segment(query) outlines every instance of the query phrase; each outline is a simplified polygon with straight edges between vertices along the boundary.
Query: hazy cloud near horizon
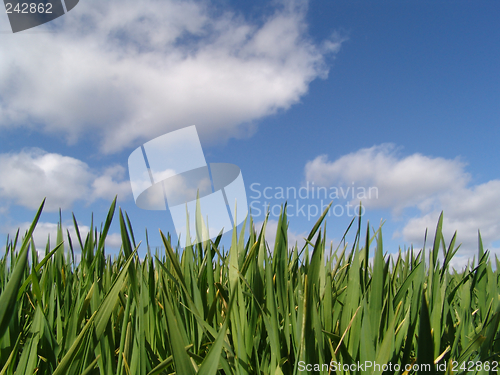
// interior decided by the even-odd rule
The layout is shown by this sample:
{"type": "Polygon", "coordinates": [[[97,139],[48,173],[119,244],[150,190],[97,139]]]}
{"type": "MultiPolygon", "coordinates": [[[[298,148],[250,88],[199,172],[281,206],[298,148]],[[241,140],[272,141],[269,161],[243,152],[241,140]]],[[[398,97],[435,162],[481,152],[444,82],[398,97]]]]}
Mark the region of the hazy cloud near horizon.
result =
{"type": "Polygon", "coordinates": [[[500,240],[500,224],[497,219],[500,208],[500,180],[492,180],[479,184],[471,184],[471,178],[466,169],[466,164],[459,159],[449,159],[428,156],[417,153],[402,157],[399,149],[391,144],[383,144],[368,148],[364,148],[330,161],[327,155],[321,155],[306,163],[304,171],[306,181],[313,182],[319,186],[350,186],[354,182],[354,186],[369,187],[378,187],[378,196],[368,196],[362,203],[368,209],[390,209],[396,219],[402,214],[404,209],[412,208],[418,210],[418,215],[407,220],[402,229],[394,234],[395,237],[402,237],[404,241],[418,246],[422,245],[426,227],[432,239],[441,210],[444,212],[443,231],[447,241],[450,241],[456,229],[458,242],[463,244],[458,256],[471,257],[477,252],[478,230],[480,230],[485,247],[499,253],[493,246],[494,242],[500,240]]]}
{"type": "MultiPolygon", "coordinates": [[[[47,244],[50,252],[58,245],[57,240],[57,235],[59,224],[50,222],[39,222],[36,227],[33,233],[33,238],[40,261],[47,254],[47,244]]],[[[68,255],[70,251],[68,236],[71,240],[75,262],[79,263],[81,256],[81,251],[75,227],[72,223],[62,223],[62,231],[65,251],[68,255]]],[[[21,239],[31,225],[31,222],[22,222],[17,226],[7,225],[0,228],[4,232],[9,234],[11,239],[15,237],[16,232],[19,230],[21,239]]],[[[120,233],[109,233],[106,237],[105,244],[108,249],[111,248],[115,250],[120,248],[122,242],[120,233]]],[[[79,223],[78,229],[83,242],[84,243],[91,227],[79,223]]],[[[5,246],[0,248],[0,254],[5,253],[5,246]]]]}
{"type": "MultiPolygon", "coordinates": [[[[368,210],[390,209],[396,219],[407,209],[416,209],[418,214],[405,221],[402,228],[393,235],[420,247],[426,227],[432,236],[440,213],[444,211],[444,235],[450,241],[454,231],[458,230],[458,241],[463,243],[459,256],[473,256],[477,250],[478,232],[480,229],[485,247],[497,252],[493,247],[494,242],[500,240],[500,227],[496,214],[500,209],[500,180],[492,180],[485,183],[472,185],[464,163],[458,159],[435,158],[419,154],[402,156],[393,145],[380,145],[350,153],[332,161],[325,155],[319,156],[305,165],[305,178],[319,186],[351,186],[378,187],[378,198],[364,200],[363,204],[368,210]]],[[[25,149],[18,153],[0,154],[0,174],[9,178],[0,179],[0,197],[2,201],[2,210],[7,210],[10,205],[17,205],[32,209],[37,209],[43,198],[47,197],[46,210],[71,209],[76,202],[91,203],[98,199],[111,200],[117,193],[121,200],[131,198],[131,187],[124,168],[116,164],[99,170],[92,169],[84,162],[75,158],[47,152],[40,149],[25,149]]],[[[291,234],[290,238],[301,242],[303,234],[295,236],[291,234]]]]}
{"type": "Polygon", "coordinates": [[[86,163],[75,158],[53,153],[49,153],[37,148],[24,150],[18,153],[0,154],[0,175],[5,177],[0,180],[0,198],[4,208],[14,204],[35,210],[40,206],[43,199],[47,197],[44,209],[52,212],[60,209],[71,209],[76,201],[91,203],[97,199],[103,199],[112,200],[116,194],[121,200],[131,196],[130,182],[127,178],[125,168],[119,165],[110,166],[101,171],[92,170],[86,163]]]}
{"type": "MultiPolygon", "coordinates": [[[[0,38],[0,48],[3,52],[0,61],[0,128],[27,127],[34,130],[64,137],[70,143],[77,143],[83,136],[90,137],[99,144],[102,153],[113,153],[173,130],[195,124],[204,141],[223,141],[232,137],[246,137],[254,132],[253,121],[297,103],[308,90],[309,83],[318,78],[326,78],[329,70],[324,57],[339,51],[341,39],[326,40],[320,46],[308,38],[305,20],[306,1],[292,1],[277,5],[275,12],[258,23],[247,21],[240,15],[229,12],[218,12],[208,2],[186,1],[105,1],[90,0],[81,3],[76,10],[30,33],[6,34],[0,38]]],[[[0,21],[0,29],[8,28],[6,17],[0,21]]]]}

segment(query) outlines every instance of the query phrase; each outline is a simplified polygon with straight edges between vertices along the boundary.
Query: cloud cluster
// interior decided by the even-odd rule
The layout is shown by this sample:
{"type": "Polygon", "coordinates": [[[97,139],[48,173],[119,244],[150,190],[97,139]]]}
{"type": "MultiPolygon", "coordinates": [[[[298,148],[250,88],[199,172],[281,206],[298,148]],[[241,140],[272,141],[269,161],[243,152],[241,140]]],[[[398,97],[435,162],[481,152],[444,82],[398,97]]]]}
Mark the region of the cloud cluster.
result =
{"type": "Polygon", "coordinates": [[[45,196],[47,198],[45,207],[46,211],[56,211],[60,208],[65,209],[71,208],[75,200],[90,203],[100,198],[111,200],[116,194],[121,198],[127,198],[131,193],[130,181],[125,180],[125,169],[118,165],[110,167],[101,172],[93,171],[86,163],[74,158],[53,153],[48,153],[40,149],[30,149],[16,153],[0,154],[0,199],[4,201],[31,209],[37,209],[45,196]]]}
{"type": "MultiPolygon", "coordinates": [[[[268,220],[266,225],[265,238],[267,243],[272,252],[274,248],[278,226],[278,220],[268,220]]],[[[288,248],[294,247],[296,243],[300,250],[305,244],[305,239],[309,234],[305,232],[297,233],[289,229],[287,233],[288,244],[288,248]]],[[[258,233],[262,231],[263,222],[256,222],[255,227],[258,233]]]]}
{"type": "MultiPolygon", "coordinates": [[[[287,2],[260,23],[247,21],[235,13],[217,13],[207,2],[166,0],[162,1],[109,0],[105,1],[90,0],[81,3],[72,12],[30,33],[4,34],[0,40],[2,55],[0,62],[0,127],[26,127],[66,137],[69,142],[77,142],[83,135],[94,137],[100,144],[102,152],[113,153],[173,130],[195,124],[202,138],[208,141],[246,136],[252,132],[252,121],[293,105],[307,92],[309,83],[319,77],[326,77],[328,69],[325,63],[325,54],[337,52],[342,41],[329,40],[319,46],[307,38],[304,2],[287,2]]],[[[6,28],[6,20],[2,20],[1,28],[6,28]]]]}
{"type": "MultiPolygon", "coordinates": [[[[306,239],[310,233],[306,232],[298,232],[294,231],[289,228],[287,232],[288,249],[294,248],[296,244],[300,252],[306,243],[306,239]]],[[[274,248],[278,226],[278,220],[269,219],[266,225],[265,238],[271,252],[274,251],[274,248]]],[[[326,249],[329,254],[330,244],[331,246],[332,242],[335,247],[338,243],[338,239],[332,239],[327,236],[326,241],[326,249]]],[[[255,228],[258,234],[260,234],[264,222],[260,221],[254,223],[255,228]]],[[[312,244],[315,244],[317,239],[318,234],[317,232],[311,241],[312,244]]],[[[312,256],[312,249],[310,246],[310,256],[312,256]]]]}
{"type": "Polygon", "coordinates": [[[444,210],[444,233],[449,242],[456,229],[458,241],[462,243],[462,251],[458,254],[466,258],[477,252],[478,230],[480,230],[484,245],[492,249],[494,241],[500,240],[500,180],[492,180],[482,184],[472,185],[470,176],[465,169],[465,164],[458,159],[453,160],[416,154],[402,157],[393,145],[384,144],[370,148],[362,149],[329,162],[327,155],[321,155],[306,164],[305,169],[306,180],[321,186],[334,186],[351,185],[378,188],[378,198],[374,195],[368,197],[363,203],[368,208],[390,209],[396,217],[406,208],[417,208],[419,215],[409,220],[401,231],[394,235],[403,237],[404,240],[417,245],[422,244],[425,228],[429,228],[429,234],[432,238],[440,212],[444,210]]]}
{"type": "Polygon", "coordinates": [[[444,193],[459,186],[465,186],[469,179],[468,175],[464,171],[464,164],[457,159],[451,160],[440,158],[434,158],[418,154],[414,154],[403,158],[399,157],[397,150],[392,144],[385,144],[360,150],[341,157],[334,161],[328,161],[327,155],[320,155],[305,165],[305,179],[321,186],[350,186],[354,182],[355,186],[374,187],[378,189],[378,197],[374,195],[362,203],[368,207],[393,209],[396,213],[407,207],[418,206],[422,208],[433,203],[429,199],[440,193],[444,193]]]}
{"type": "MultiPolygon", "coordinates": [[[[58,224],[49,222],[39,222],[36,227],[33,233],[33,238],[39,258],[43,258],[46,254],[47,243],[49,245],[49,251],[54,249],[58,245],[57,238],[58,224]]],[[[72,223],[68,225],[63,223],[62,230],[65,249],[69,253],[68,232],[71,239],[76,263],[80,262],[81,253],[81,249],[78,243],[78,239],[74,225],[72,223]]],[[[21,222],[17,227],[7,226],[2,228],[2,232],[9,233],[12,239],[18,230],[21,239],[31,225],[31,222],[21,222]]],[[[109,233],[106,237],[105,244],[107,248],[119,249],[122,243],[120,233],[109,233]]],[[[79,224],[78,227],[82,240],[85,244],[85,239],[89,232],[89,226],[79,224]]],[[[5,246],[0,249],[0,254],[5,252],[5,246]]]]}

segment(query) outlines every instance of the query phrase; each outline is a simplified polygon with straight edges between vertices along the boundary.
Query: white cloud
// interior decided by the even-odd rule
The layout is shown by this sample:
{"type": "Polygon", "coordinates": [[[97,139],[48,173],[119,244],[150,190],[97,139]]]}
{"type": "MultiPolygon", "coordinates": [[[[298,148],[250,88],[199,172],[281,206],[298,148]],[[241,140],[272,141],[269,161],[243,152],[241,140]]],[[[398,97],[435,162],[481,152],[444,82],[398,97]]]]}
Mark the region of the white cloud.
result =
{"type": "MultiPolygon", "coordinates": [[[[0,40],[0,126],[9,128],[27,126],[40,131],[63,135],[71,142],[75,142],[83,135],[95,137],[100,143],[103,152],[114,152],[172,130],[195,124],[204,140],[246,136],[252,130],[252,121],[293,105],[307,92],[309,83],[319,77],[326,77],[328,70],[324,61],[325,54],[338,51],[341,41],[327,41],[319,47],[306,37],[305,2],[287,2],[260,24],[250,22],[237,15],[228,12],[217,15],[207,2],[175,1],[89,0],[80,4],[65,16],[35,30],[53,30],[53,33],[30,33],[4,34],[0,40]]],[[[5,28],[7,16],[3,18],[0,28],[5,28]]]]}
{"type": "MultiPolygon", "coordinates": [[[[464,171],[464,164],[457,159],[451,160],[438,157],[434,158],[418,154],[400,158],[396,148],[390,143],[359,150],[341,157],[334,161],[328,161],[327,155],[322,155],[307,163],[305,167],[305,174],[306,180],[321,186],[332,187],[355,187],[355,192],[361,192],[356,187],[363,187],[367,190],[371,187],[378,189],[378,194],[372,194],[362,201],[366,207],[381,208],[391,208],[396,213],[404,208],[418,205],[422,207],[433,202],[428,200],[436,194],[446,192],[455,187],[464,186],[470,178],[464,171]]],[[[354,199],[353,203],[357,203],[360,199],[354,199]]]]}
{"type": "Polygon", "coordinates": [[[1,204],[16,204],[31,209],[37,209],[45,196],[47,198],[45,208],[48,211],[71,208],[75,201],[83,201],[89,203],[100,198],[111,200],[117,193],[122,199],[127,197],[131,194],[130,181],[123,181],[125,173],[124,167],[118,166],[109,167],[101,173],[94,172],[86,163],[74,158],[53,153],[48,153],[39,149],[30,149],[16,153],[0,154],[0,173],[3,177],[0,181],[0,198],[5,202],[1,204]]]}
{"type": "Polygon", "coordinates": [[[446,241],[450,241],[455,230],[457,230],[457,243],[463,243],[457,255],[456,266],[465,265],[465,259],[470,258],[477,253],[478,231],[480,229],[484,246],[497,253],[492,243],[500,239],[500,180],[492,180],[485,183],[470,186],[470,176],[465,170],[465,164],[458,159],[453,160],[416,154],[403,157],[393,145],[385,144],[359,150],[330,162],[324,154],[305,164],[305,180],[321,186],[351,186],[368,188],[373,187],[378,188],[378,198],[373,195],[362,201],[363,205],[370,208],[382,208],[391,209],[394,215],[399,216],[404,208],[417,208],[419,215],[408,220],[403,229],[395,233],[395,237],[402,237],[405,241],[418,246],[422,246],[426,227],[428,231],[428,241],[433,238],[440,212],[444,211],[443,231],[446,241]]]}
{"type": "Polygon", "coordinates": [[[110,233],[106,236],[106,240],[105,242],[106,246],[108,246],[112,248],[118,249],[120,248],[122,244],[122,240],[121,235],[120,233],[110,233]]]}
{"type": "MultiPolygon", "coordinates": [[[[303,248],[306,243],[305,239],[309,236],[309,232],[302,232],[298,233],[294,231],[289,229],[287,232],[288,247],[289,249],[293,248],[297,244],[299,251],[303,248]]],[[[269,219],[267,222],[265,236],[266,241],[269,246],[270,250],[273,251],[275,243],[278,225],[278,221],[269,219]]],[[[333,241],[334,247],[335,250],[337,241],[338,240],[333,240],[327,237],[326,242],[326,251],[329,255],[330,245],[333,241]]],[[[255,222],[254,224],[258,235],[262,228],[263,222],[255,222]]],[[[318,234],[316,234],[310,242],[314,244],[316,240],[318,234]]],[[[312,247],[310,247],[310,255],[312,255],[312,247]]]]}
{"type": "MultiPolygon", "coordinates": [[[[57,234],[58,224],[49,222],[39,222],[36,227],[33,233],[33,237],[38,254],[41,259],[45,256],[47,243],[49,242],[49,249],[52,250],[58,245],[57,238],[57,234]]],[[[79,263],[81,252],[78,242],[78,238],[73,224],[65,225],[64,223],[62,228],[64,245],[66,252],[71,251],[68,242],[68,232],[71,239],[75,256],[75,261],[79,263]]],[[[19,229],[20,240],[32,224],[29,222],[24,222],[15,227],[3,227],[1,232],[8,233],[13,239],[18,229],[19,229]]],[[[118,233],[108,233],[105,243],[106,247],[117,249],[119,249],[121,245],[121,235],[118,233]]],[[[85,239],[89,231],[89,226],[78,224],[79,230],[83,242],[85,243],[85,239]]],[[[1,252],[5,252],[5,247],[3,247],[1,252]]]]}
{"type": "Polygon", "coordinates": [[[480,230],[484,246],[500,256],[500,251],[492,246],[493,242],[500,239],[500,180],[493,180],[486,183],[468,187],[462,187],[445,193],[436,197],[439,203],[433,210],[423,211],[421,217],[411,218],[399,234],[406,240],[418,244],[422,244],[425,228],[429,229],[429,235],[433,238],[440,212],[444,210],[443,231],[445,238],[449,243],[456,229],[458,243],[462,243],[458,256],[471,257],[477,254],[478,244],[478,231],[480,230]]]}
{"type": "MultiPolygon", "coordinates": [[[[271,250],[275,248],[274,247],[278,226],[278,220],[268,220],[266,225],[265,238],[271,250]]],[[[296,243],[298,247],[301,250],[305,243],[305,239],[303,239],[308,237],[308,233],[297,233],[288,229],[287,234],[288,244],[288,248],[294,247],[296,243]]],[[[256,222],[255,225],[258,235],[262,228],[263,222],[256,222]]]]}
{"type": "Polygon", "coordinates": [[[102,175],[95,177],[91,185],[93,192],[92,190],[91,201],[100,198],[108,200],[113,199],[117,194],[119,198],[124,198],[131,194],[131,185],[126,175],[125,168],[119,165],[115,165],[105,169],[102,175]]]}

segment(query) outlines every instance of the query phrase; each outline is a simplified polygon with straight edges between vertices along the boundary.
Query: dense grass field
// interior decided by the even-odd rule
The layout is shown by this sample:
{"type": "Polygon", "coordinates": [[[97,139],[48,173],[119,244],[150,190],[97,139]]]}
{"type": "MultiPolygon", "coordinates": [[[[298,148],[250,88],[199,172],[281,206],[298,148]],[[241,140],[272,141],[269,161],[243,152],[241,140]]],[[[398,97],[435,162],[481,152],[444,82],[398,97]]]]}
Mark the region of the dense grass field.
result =
{"type": "Polygon", "coordinates": [[[60,229],[55,246],[47,245],[46,257],[39,259],[32,240],[32,234],[41,213],[41,207],[27,233],[8,240],[5,254],[0,261],[0,374],[108,375],[199,374],[367,374],[460,373],[497,374],[500,357],[500,261],[494,257],[495,266],[479,240],[477,259],[465,270],[451,270],[449,264],[458,247],[453,237],[447,244],[442,235],[442,216],[427,248],[387,255],[397,249],[384,249],[381,229],[374,230],[356,218],[345,232],[354,231],[356,241],[333,248],[325,243],[325,213],[312,228],[304,248],[287,248],[287,215],[280,216],[273,252],[269,250],[262,231],[257,234],[250,217],[246,224],[251,230],[232,231],[232,244],[228,250],[220,246],[220,239],[181,248],[162,234],[164,250],[153,250],[146,243],[136,244],[130,219],[120,211],[116,214],[114,201],[105,222],[82,238],[75,219],[76,238],[71,238],[60,229]],[[112,258],[105,251],[105,241],[113,216],[118,216],[121,229],[122,245],[119,255],[112,258]],[[81,262],[74,262],[76,250],[81,251],[81,262]],[[138,248],[148,253],[143,259],[138,256],[138,248]]]}

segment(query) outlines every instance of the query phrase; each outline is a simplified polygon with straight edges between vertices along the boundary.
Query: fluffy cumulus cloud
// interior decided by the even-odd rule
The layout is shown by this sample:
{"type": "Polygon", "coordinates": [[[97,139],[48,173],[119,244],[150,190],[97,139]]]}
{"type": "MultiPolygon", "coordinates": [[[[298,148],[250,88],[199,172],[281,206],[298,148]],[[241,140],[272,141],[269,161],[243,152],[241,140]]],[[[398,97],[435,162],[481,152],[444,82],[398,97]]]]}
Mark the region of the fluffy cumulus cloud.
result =
{"type": "MultiPolygon", "coordinates": [[[[39,131],[63,135],[70,142],[77,142],[83,135],[94,137],[99,141],[103,152],[115,152],[175,129],[195,124],[206,141],[246,136],[252,132],[252,121],[297,103],[306,92],[311,81],[327,75],[326,54],[338,51],[341,41],[330,40],[318,45],[307,38],[307,27],[304,20],[306,8],[304,1],[285,1],[276,8],[275,12],[259,22],[245,20],[242,16],[228,12],[218,12],[206,1],[151,1],[113,0],[107,1],[88,0],[63,17],[29,32],[3,35],[0,41],[0,127],[35,127],[39,131]]],[[[6,16],[1,20],[0,29],[9,29],[6,16]]]]}
{"type": "Polygon", "coordinates": [[[74,158],[53,153],[48,153],[38,149],[30,149],[16,153],[0,154],[0,197],[2,201],[32,209],[37,209],[43,198],[47,197],[45,209],[49,211],[71,208],[74,201],[92,202],[100,198],[111,200],[116,194],[121,198],[127,198],[131,193],[130,182],[125,179],[125,169],[120,166],[114,166],[99,172],[92,170],[86,163],[74,158]]]}
{"type": "Polygon", "coordinates": [[[426,228],[432,236],[441,211],[444,211],[444,237],[450,241],[456,229],[458,242],[462,244],[457,265],[460,265],[477,252],[479,229],[485,246],[499,253],[493,246],[494,241],[500,240],[500,180],[492,180],[482,184],[470,185],[471,178],[465,169],[465,164],[458,159],[447,159],[416,154],[401,157],[399,150],[392,145],[385,144],[360,150],[331,161],[324,154],[305,164],[305,179],[320,186],[354,186],[357,192],[368,191],[369,186],[377,188],[378,194],[366,195],[363,204],[368,208],[377,208],[390,209],[395,216],[399,216],[405,208],[417,209],[418,215],[408,220],[402,229],[394,234],[411,243],[421,246],[426,228]]]}
{"type": "Polygon", "coordinates": [[[462,245],[457,257],[461,266],[469,258],[477,254],[478,244],[478,231],[480,231],[484,246],[500,257],[500,249],[494,247],[493,242],[500,240],[500,180],[492,180],[485,183],[468,187],[462,187],[451,190],[437,197],[439,206],[432,210],[423,211],[421,216],[410,219],[399,234],[405,239],[414,243],[422,243],[422,228],[429,228],[429,233],[432,235],[440,214],[440,210],[444,210],[444,227],[443,231],[446,239],[450,240],[457,230],[457,239],[462,245]]]}
{"type": "Polygon", "coordinates": [[[457,160],[449,160],[441,158],[433,158],[419,154],[415,154],[405,157],[400,157],[396,148],[390,144],[385,144],[363,149],[341,157],[333,161],[329,161],[326,155],[322,155],[307,163],[305,169],[306,180],[327,187],[354,187],[354,192],[362,197],[363,191],[367,191],[362,203],[367,207],[380,208],[389,208],[398,211],[406,207],[417,206],[423,207],[432,203],[431,199],[437,194],[447,192],[450,188],[458,185],[464,186],[469,178],[464,171],[464,164],[457,160]],[[371,190],[372,194],[368,194],[369,187],[376,188],[371,190]],[[367,190],[358,189],[359,186],[367,190]]]}

